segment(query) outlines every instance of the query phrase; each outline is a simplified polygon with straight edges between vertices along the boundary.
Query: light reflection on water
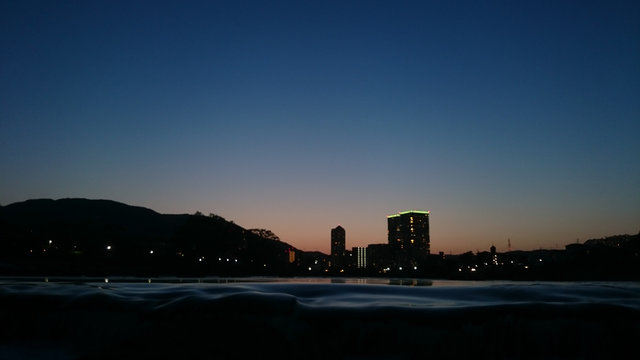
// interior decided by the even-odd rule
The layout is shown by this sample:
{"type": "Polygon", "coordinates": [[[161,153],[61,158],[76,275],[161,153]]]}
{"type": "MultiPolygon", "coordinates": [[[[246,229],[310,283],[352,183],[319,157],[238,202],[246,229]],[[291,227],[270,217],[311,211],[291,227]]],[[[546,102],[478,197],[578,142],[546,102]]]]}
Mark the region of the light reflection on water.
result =
{"type": "Polygon", "coordinates": [[[220,277],[216,276],[206,277],[133,277],[123,276],[93,277],[81,276],[77,277],[59,276],[0,276],[0,284],[31,283],[60,283],[83,284],[107,283],[118,284],[127,283],[134,284],[138,283],[159,284],[246,284],[250,283],[261,284],[334,284],[365,285],[391,285],[415,287],[471,287],[504,286],[526,286],[546,284],[552,286],[574,286],[578,285],[640,287],[640,283],[627,281],[522,281],[500,280],[456,280],[390,277],[280,277],[264,276],[242,277],[220,277]]]}
{"type": "MultiPolygon", "coordinates": [[[[436,280],[417,278],[388,278],[366,277],[262,277],[153,277],[124,277],[120,276],[106,277],[71,277],[57,276],[45,277],[24,276],[20,277],[0,277],[0,282],[47,282],[70,283],[94,283],[99,282],[110,283],[167,283],[171,284],[182,283],[186,284],[201,283],[219,284],[242,283],[263,283],[338,284],[386,285],[419,286],[430,286],[437,285],[459,286],[470,285],[474,283],[473,281],[456,281],[436,280]]],[[[489,283],[485,281],[484,284],[489,283]]]]}
{"type": "MultiPolygon", "coordinates": [[[[367,277],[273,277],[269,276],[241,277],[135,277],[114,276],[110,277],[73,277],[57,276],[39,277],[35,276],[5,277],[0,276],[0,283],[36,283],[43,282],[81,284],[109,283],[114,284],[130,283],[167,284],[232,284],[241,283],[246,284],[250,283],[257,284],[337,284],[360,285],[389,285],[415,287],[438,287],[483,286],[503,284],[512,284],[516,283],[512,281],[488,280],[450,280],[415,278],[367,277]]],[[[532,282],[517,282],[519,284],[527,284],[532,282]]]]}
{"type": "Polygon", "coordinates": [[[241,297],[261,301],[271,297],[287,297],[302,306],[341,307],[363,306],[378,307],[382,306],[401,307],[443,308],[537,304],[561,304],[568,305],[591,304],[611,304],[640,310],[640,284],[633,282],[544,282],[436,280],[415,278],[333,277],[206,277],[198,278],[164,277],[150,278],[120,277],[0,277],[0,295],[8,293],[52,296],[73,299],[87,295],[107,296],[113,301],[145,300],[152,306],[187,298],[207,301],[224,298],[241,297]]]}

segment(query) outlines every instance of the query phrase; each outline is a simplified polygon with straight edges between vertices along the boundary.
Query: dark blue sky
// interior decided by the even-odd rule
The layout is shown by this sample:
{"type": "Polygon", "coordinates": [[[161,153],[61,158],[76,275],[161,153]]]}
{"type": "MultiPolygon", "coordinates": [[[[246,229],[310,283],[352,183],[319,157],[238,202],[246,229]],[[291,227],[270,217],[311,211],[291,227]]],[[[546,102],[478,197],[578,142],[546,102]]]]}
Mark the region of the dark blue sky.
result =
{"type": "Polygon", "coordinates": [[[347,247],[386,242],[386,215],[409,209],[431,210],[432,251],[459,252],[495,247],[504,252],[508,238],[515,249],[556,248],[577,240],[640,231],[640,1],[29,1],[0,2],[0,205],[35,198],[87,197],[111,199],[168,213],[216,213],[247,228],[266,227],[297,248],[329,252],[330,229],[339,224],[346,229],[347,247]]]}

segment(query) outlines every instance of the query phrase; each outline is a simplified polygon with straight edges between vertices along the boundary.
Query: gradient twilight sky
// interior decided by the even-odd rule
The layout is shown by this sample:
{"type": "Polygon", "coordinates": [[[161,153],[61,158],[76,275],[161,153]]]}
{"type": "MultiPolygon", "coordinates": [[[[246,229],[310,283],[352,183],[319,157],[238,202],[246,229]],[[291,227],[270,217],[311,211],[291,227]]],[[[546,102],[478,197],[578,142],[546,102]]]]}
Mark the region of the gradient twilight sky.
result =
{"type": "Polygon", "coordinates": [[[31,199],[77,197],[114,200],[167,213],[215,213],[246,228],[266,228],[300,250],[330,252],[330,230],[339,224],[346,229],[346,248],[386,242],[386,216],[405,209],[430,210],[432,252],[458,253],[488,249],[494,243],[498,251],[507,251],[507,238],[514,249],[563,248],[568,243],[617,234],[636,234],[640,229],[640,7],[639,1],[200,1],[59,1],[3,0],[0,7],[0,205],[31,199]]]}

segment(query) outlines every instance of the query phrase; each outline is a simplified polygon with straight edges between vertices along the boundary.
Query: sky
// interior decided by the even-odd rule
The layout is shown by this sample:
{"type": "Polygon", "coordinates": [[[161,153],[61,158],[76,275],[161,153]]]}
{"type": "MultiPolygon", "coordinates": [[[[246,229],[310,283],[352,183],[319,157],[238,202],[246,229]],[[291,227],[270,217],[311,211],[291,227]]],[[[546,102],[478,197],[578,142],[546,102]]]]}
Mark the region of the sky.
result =
{"type": "Polygon", "coordinates": [[[494,244],[499,252],[513,250],[558,249],[580,240],[640,232],[640,1],[302,1],[83,1],[3,0],[0,9],[0,205],[38,198],[72,198],[109,199],[169,214],[214,213],[245,228],[266,228],[299,250],[330,253],[330,230],[339,225],[346,229],[346,248],[387,242],[387,216],[404,210],[430,210],[431,251],[449,254],[487,250],[494,244]]]}

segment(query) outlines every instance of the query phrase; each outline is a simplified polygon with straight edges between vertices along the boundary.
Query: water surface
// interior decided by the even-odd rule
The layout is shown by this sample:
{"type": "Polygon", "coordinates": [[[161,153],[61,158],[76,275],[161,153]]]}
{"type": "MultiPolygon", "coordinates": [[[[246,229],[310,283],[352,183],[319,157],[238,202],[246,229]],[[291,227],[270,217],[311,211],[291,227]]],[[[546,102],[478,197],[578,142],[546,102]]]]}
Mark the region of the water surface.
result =
{"type": "Polygon", "coordinates": [[[435,356],[439,358],[603,358],[619,351],[637,353],[634,343],[640,333],[640,284],[632,282],[554,282],[454,281],[395,278],[116,278],[0,278],[0,318],[3,324],[0,334],[0,359],[179,358],[241,358],[270,356],[278,358],[351,359],[375,358],[414,359],[435,356]]]}

